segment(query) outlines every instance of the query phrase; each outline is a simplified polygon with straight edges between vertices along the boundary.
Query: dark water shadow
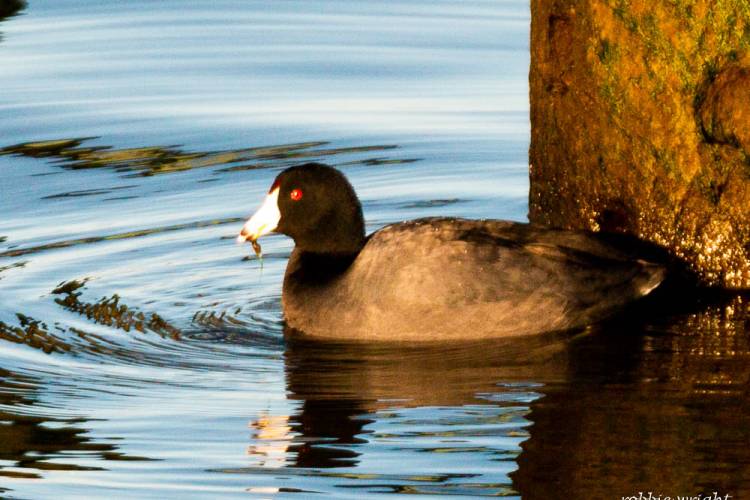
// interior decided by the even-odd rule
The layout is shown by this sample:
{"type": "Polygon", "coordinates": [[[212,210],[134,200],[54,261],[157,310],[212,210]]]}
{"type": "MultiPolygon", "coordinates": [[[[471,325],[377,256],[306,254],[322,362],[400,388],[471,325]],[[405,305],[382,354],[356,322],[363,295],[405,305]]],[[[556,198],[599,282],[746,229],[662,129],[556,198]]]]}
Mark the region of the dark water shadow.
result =
{"type": "Polygon", "coordinates": [[[75,464],[76,456],[90,463],[93,459],[98,461],[151,460],[147,458],[127,455],[120,452],[115,444],[94,441],[88,434],[86,419],[46,417],[28,414],[28,408],[40,405],[36,395],[41,385],[39,381],[27,376],[22,376],[5,369],[0,369],[0,462],[0,478],[5,477],[25,479],[42,479],[46,471],[66,471],[107,470],[101,467],[75,464]]]}
{"type": "Polygon", "coordinates": [[[357,466],[369,440],[367,425],[378,417],[377,411],[391,407],[444,407],[476,404],[479,397],[490,395],[489,401],[513,401],[504,397],[518,383],[534,382],[540,397],[528,403],[529,437],[517,452],[503,457],[518,462],[508,491],[520,493],[523,498],[612,498],[648,491],[674,495],[718,492],[738,497],[750,493],[750,365],[750,298],[743,296],[706,299],[649,314],[624,315],[581,334],[459,345],[420,347],[319,343],[290,339],[285,356],[289,398],[302,402],[298,413],[289,417],[289,425],[299,433],[288,450],[295,452],[293,467],[326,469],[357,466]]]}
{"type": "MultiPolygon", "coordinates": [[[[111,146],[88,145],[98,137],[86,137],[22,143],[0,148],[0,155],[12,155],[48,159],[66,170],[79,170],[104,168],[111,169],[128,177],[143,177],[180,172],[202,168],[215,167],[215,174],[271,168],[282,168],[304,161],[320,161],[337,155],[362,154],[397,149],[397,145],[378,145],[351,147],[331,147],[329,142],[319,141],[215,151],[188,151],[177,145],[154,146],[131,148],[115,148],[111,146]]],[[[347,162],[342,165],[375,165],[409,163],[417,159],[403,159],[370,157],[347,162]]]]}
{"type": "MultiPolygon", "coordinates": [[[[98,335],[72,327],[66,328],[58,323],[48,323],[17,311],[16,316],[17,324],[10,324],[0,320],[0,340],[18,344],[23,344],[47,353],[69,353],[74,355],[86,352],[108,358],[134,359],[144,363],[155,357],[159,360],[159,355],[125,349],[98,335]]],[[[51,292],[56,303],[66,310],[86,317],[91,323],[102,325],[124,332],[154,333],[163,338],[180,340],[181,331],[154,312],[145,312],[129,307],[121,301],[118,295],[103,297],[92,303],[81,298],[86,279],[63,282],[51,292]]]]}
{"type": "Polygon", "coordinates": [[[553,384],[541,389],[545,397],[533,403],[527,418],[534,423],[529,429],[531,438],[522,444],[523,451],[518,459],[519,468],[513,475],[514,487],[526,498],[618,498],[650,491],[661,496],[728,494],[733,498],[744,498],[750,491],[750,386],[750,296],[682,298],[660,314],[654,314],[655,301],[642,306],[651,310],[651,316],[644,309],[601,326],[591,335],[576,342],[569,351],[569,379],[562,385],[553,384]]]}
{"type": "Polygon", "coordinates": [[[25,267],[27,263],[27,261],[19,261],[11,264],[5,265],[0,265],[0,280],[4,279],[3,278],[2,273],[13,269],[17,269],[25,267]]]}
{"type": "Polygon", "coordinates": [[[0,22],[10,17],[17,15],[24,9],[27,7],[27,2],[24,0],[3,0],[0,4],[0,22]]]}

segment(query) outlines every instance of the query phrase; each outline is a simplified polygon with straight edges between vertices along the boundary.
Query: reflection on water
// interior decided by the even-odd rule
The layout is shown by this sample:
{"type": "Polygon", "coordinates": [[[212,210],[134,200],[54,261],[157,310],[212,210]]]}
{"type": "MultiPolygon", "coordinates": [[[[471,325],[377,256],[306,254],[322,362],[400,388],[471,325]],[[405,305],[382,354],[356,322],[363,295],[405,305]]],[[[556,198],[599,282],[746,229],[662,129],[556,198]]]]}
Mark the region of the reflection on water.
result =
{"type": "MultiPolygon", "coordinates": [[[[386,493],[537,498],[626,496],[647,489],[668,494],[726,492],[739,497],[750,490],[750,335],[750,300],[741,296],[648,304],[643,311],[584,331],[477,343],[417,346],[357,343],[318,343],[289,337],[285,345],[265,340],[280,336],[251,334],[263,318],[243,318],[241,314],[198,313],[193,321],[200,329],[179,341],[192,351],[189,358],[199,360],[221,345],[249,343],[273,353],[283,349],[287,406],[262,409],[252,416],[240,412],[246,442],[244,453],[247,462],[225,467],[207,467],[206,474],[221,476],[226,485],[259,494],[350,492],[356,496],[386,493]]],[[[124,453],[108,442],[89,439],[85,421],[28,415],[13,408],[34,409],[41,382],[5,370],[1,390],[3,447],[0,475],[17,480],[43,477],[50,471],[107,472],[117,460],[144,461],[139,454],[124,453]]],[[[80,298],[82,282],[61,284],[56,302],[84,315],[90,324],[100,323],[105,312],[94,310],[97,303],[116,316],[107,300],[91,304],[80,298]]],[[[157,343],[147,350],[119,352],[114,350],[92,351],[98,359],[130,359],[142,368],[150,364],[176,366],[181,360],[153,359],[170,351],[170,345],[157,343]]],[[[256,377],[231,368],[239,361],[224,358],[210,370],[225,370],[234,383],[213,389],[237,398],[236,381],[256,377]]],[[[252,307],[257,312],[279,306],[274,301],[252,307]]],[[[202,420],[193,431],[208,432],[202,420]]],[[[68,353],[85,352],[80,345],[74,345],[68,353]]],[[[123,305],[126,318],[139,320],[123,305]]],[[[242,434],[236,425],[231,435],[242,434]]]]}
{"type": "Polygon", "coordinates": [[[143,333],[147,330],[176,340],[180,339],[180,331],[166,321],[156,313],[145,314],[140,311],[134,310],[121,303],[119,296],[104,297],[93,303],[82,302],[80,298],[81,294],[79,290],[85,286],[85,282],[71,281],[62,284],[51,292],[55,295],[62,295],[54,301],[67,310],[83,315],[92,322],[129,332],[131,329],[143,333]]]}
{"type": "MultiPolygon", "coordinates": [[[[489,470],[436,479],[390,477],[385,473],[340,474],[342,484],[371,493],[379,491],[487,495],[521,495],[525,498],[600,498],[632,494],[645,488],[666,493],[750,492],[750,384],[750,342],[747,325],[750,315],[747,297],[737,296],[721,302],[695,306],[687,312],[632,321],[621,319],[582,334],[464,345],[415,347],[350,344],[336,345],[289,341],[285,355],[289,397],[303,401],[297,413],[287,416],[266,416],[254,424],[265,429],[255,435],[250,454],[263,456],[257,466],[266,467],[272,454],[274,467],[374,469],[372,460],[419,460],[411,454],[485,457],[513,478],[497,479],[489,470]]],[[[448,470],[461,472],[461,461],[448,461],[444,470],[438,457],[430,462],[433,472],[448,470]]]]}
{"type": "Polygon", "coordinates": [[[379,1],[198,2],[34,1],[0,1],[2,20],[0,122],[0,465],[0,496],[12,498],[220,498],[231,496],[262,498],[368,498],[396,493],[434,496],[554,498],[614,498],[650,490],[675,497],[717,491],[738,498],[750,494],[748,297],[656,300],[591,330],[508,341],[425,346],[312,343],[285,339],[281,311],[281,283],[292,242],[278,234],[265,240],[263,266],[233,241],[240,222],[256,207],[280,168],[304,161],[325,161],[342,169],[360,194],[369,230],[397,221],[433,215],[526,220],[528,185],[528,3],[524,1],[379,1]]]}
{"type": "Polygon", "coordinates": [[[523,340],[411,347],[402,345],[334,344],[294,340],[288,341],[285,356],[289,397],[303,401],[299,412],[289,417],[289,427],[295,434],[286,445],[293,459],[289,466],[320,469],[361,467],[362,472],[340,473],[338,477],[349,480],[345,486],[364,492],[381,492],[494,496],[513,493],[506,473],[513,470],[519,443],[526,438],[528,403],[539,397],[538,383],[529,378],[556,379],[566,372],[565,348],[571,337],[565,333],[523,340]],[[400,461],[413,463],[412,474],[394,475],[392,468],[383,465],[400,461]]]}
{"type": "Polygon", "coordinates": [[[26,0],[4,0],[0,4],[0,21],[6,18],[17,14],[26,7],[26,0]]]}
{"type": "MultiPolygon", "coordinates": [[[[335,156],[349,157],[376,151],[385,151],[395,149],[396,145],[363,146],[343,148],[326,148],[327,142],[310,142],[277,146],[259,147],[213,152],[185,152],[173,147],[158,147],[115,149],[108,146],[83,147],[87,139],[63,139],[40,142],[19,144],[0,148],[0,155],[12,155],[51,160],[52,164],[72,170],[106,168],[131,176],[150,176],[202,168],[213,167],[213,175],[259,169],[282,169],[302,161],[322,161],[335,156]]],[[[239,217],[226,217],[221,219],[193,221],[185,223],[63,240],[32,246],[0,250],[0,257],[15,257],[48,250],[101,242],[142,237],[168,232],[218,225],[236,224],[243,219],[239,217]]],[[[139,185],[122,185],[103,188],[70,190],[41,196],[42,200],[88,197],[98,197],[122,190],[138,192],[139,185]]],[[[417,159],[377,158],[365,157],[342,162],[343,166],[365,165],[369,166],[411,163],[417,159]]],[[[131,196],[110,198],[104,200],[125,200],[139,198],[138,193],[131,196]]],[[[22,264],[15,263],[0,267],[0,272],[22,264]]]]}
{"type": "Polygon", "coordinates": [[[0,266],[0,281],[2,278],[2,273],[5,271],[16,268],[21,268],[25,266],[26,262],[27,261],[19,261],[11,264],[0,266]]]}
{"type": "Polygon", "coordinates": [[[531,439],[523,443],[518,469],[513,476],[516,487],[522,493],[530,492],[533,498],[550,498],[561,495],[575,497],[600,491],[602,495],[629,495],[648,490],[665,495],[708,495],[715,491],[741,498],[750,492],[750,390],[750,347],[748,298],[739,296],[686,314],[660,318],[639,327],[611,327],[597,337],[585,340],[579,348],[571,350],[571,378],[563,385],[552,385],[544,389],[545,397],[533,406],[529,414],[531,439]]]}
{"type": "MultiPolygon", "coordinates": [[[[16,257],[48,250],[101,242],[126,239],[136,238],[168,232],[200,228],[219,225],[236,224],[244,220],[242,218],[237,217],[216,220],[198,221],[183,224],[179,224],[112,234],[73,239],[53,242],[40,245],[13,249],[0,252],[0,257],[16,257]]],[[[0,272],[17,267],[23,267],[23,263],[17,262],[0,268],[0,272]]]]}
{"type": "MultiPolygon", "coordinates": [[[[117,445],[95,441],[87,435],[86,420],[75,418],[66,419],[29,415],[24,409],[33,408],[36,403],[34,394],[38,389],[39,381],[0,368],[0,434],[0,477],[27,479],[41,479],[45,471],[98,471],[107,469],[97,466],[86,466],[75,463],[76,458],[95,458],[105,461],[145,461],[149,459],[143,457],[127,456],[117,451],[117,445]]],[[[0,492],[8,491],[0,487],[0,492]]]]}
{"type": "MultiPolygon", "coordinates": [[[[61,295],[54,301],[67,310],[84,316],[91,322],[126,332],[133,330],[141,333],[150,332],[176,340],[180,339],[180,331],[155,313],[144,314],[121,303],[117,295],[102,298],[93,303],[81,301],[81,290],[85,285],[85,280],[62,283],[52,291],[52,295],[61,295]]],[[[73,327],[66,329],[57,324],[52,328],[40,321],[17,311],[16,315],[18,326],[10,325],[0,321],[0,340],[24,344],[48,353],[59,352],[79,352],[86,350],[107,356],[112,356],[116,354],[111,345],[98,335],[73,327]]]]}
{"type": "MultiPolygon", "coordinates": [[[[283,168],[305,161],[320,161],[329,156],[395,149],[395,145],[364,146],[344,148],[326,148],[327,142],[312,142],[211,152],[186,152],[174,146],[166,146],[117,149],[107,146],[83,146],[89,138],[67,139],[18,144],[0,148],[0,155],[18,155],[36,158],[50,158],[63,168],[75,170],[83,169],[108,168],[135,176],[149,176],[217,166],[224,166],[215,173],[272,168],[283,168]]],[[[366,158],[361,160],[348,162],[347,165],[363,164],[368,165],[404,163],[412,163],[414,159],[397,160],[393,159],[366,158]]],[[[71,192],[55,195],[55,197],[100,194],[99,190],[71,192]]],[[[115,189],[125,189],[134,186],[120,186],[115,189]]],[[[111,193],[112,188],[101,192],[111,193]]]]}

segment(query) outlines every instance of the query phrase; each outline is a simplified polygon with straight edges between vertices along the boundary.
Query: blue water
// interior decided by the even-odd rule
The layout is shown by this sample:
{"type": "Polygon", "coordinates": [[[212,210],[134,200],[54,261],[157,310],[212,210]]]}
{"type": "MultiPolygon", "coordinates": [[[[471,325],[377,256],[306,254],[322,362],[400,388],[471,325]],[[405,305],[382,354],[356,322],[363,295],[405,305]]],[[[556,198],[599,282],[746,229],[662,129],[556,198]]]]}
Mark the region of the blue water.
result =
{"type": "Polygon", "coordinates": [[[660,315],[630,318],[581,332],[520,341],[424,347],[317,345],[284,341],[279,288],[292,243],[280,235],[265,239],[263,265],[232,239],[281,168],[305,161],[323,161],[343,169],[361,197],[369,231],[396,221],[431,215],[526,220],[528,185],[528,3],[523,1],[159,1],[32,0],[0,25],[0,494],[13,498],[217,498],[373,497],[385,495],[617,498],[646,489],[671,495],[715,491],[737,496],[750,492],[748,382],[750,375],[747,298],[738,297],[693,304],[660,315]],[[58,285],[75,280],[81,288],[53,294],[58,285]]]}

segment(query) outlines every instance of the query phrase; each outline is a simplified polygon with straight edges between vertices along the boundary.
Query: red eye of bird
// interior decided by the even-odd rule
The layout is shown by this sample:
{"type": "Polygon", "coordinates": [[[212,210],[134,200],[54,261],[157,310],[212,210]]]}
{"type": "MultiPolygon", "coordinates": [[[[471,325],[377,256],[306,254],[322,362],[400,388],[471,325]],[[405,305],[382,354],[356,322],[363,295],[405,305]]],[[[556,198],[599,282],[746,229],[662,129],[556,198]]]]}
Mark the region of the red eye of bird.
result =
{"type": "Polygon", "coordinates": [[[290,198],[294,201],[299,201],[302,197],[303,195],[302,190],[294,188],[290,193],[290,198]]]}

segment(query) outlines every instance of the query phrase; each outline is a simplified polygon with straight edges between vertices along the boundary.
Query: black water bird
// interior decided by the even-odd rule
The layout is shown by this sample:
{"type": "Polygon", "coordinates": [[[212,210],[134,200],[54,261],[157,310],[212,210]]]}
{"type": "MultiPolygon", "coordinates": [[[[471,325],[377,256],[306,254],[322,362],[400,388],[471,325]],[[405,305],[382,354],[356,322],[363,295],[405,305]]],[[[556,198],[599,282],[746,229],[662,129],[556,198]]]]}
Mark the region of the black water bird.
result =
{"type": "Polygon", "coordinates": [[[310,336],[323,338],[400,341],[432,341],[516,336],[581,327],[607,317],[656,288],[665,277],[664,267],[634,257],[596,233],[552,229],[529,224],[498,220],[471,220],[456,218],[426,218],[392,224],[366,236],[362,207],[351,185],[340,171],[322,164],[310,163],[286,169],[278,175],[261,207],[245,224],[237,240],[253,242],[270,231],[285,234],[296,242],[285,272],[282,299],[285,321],[289,327],[310,336]]]}

